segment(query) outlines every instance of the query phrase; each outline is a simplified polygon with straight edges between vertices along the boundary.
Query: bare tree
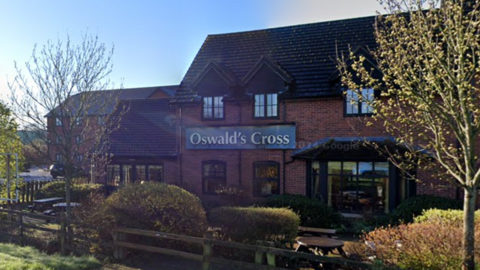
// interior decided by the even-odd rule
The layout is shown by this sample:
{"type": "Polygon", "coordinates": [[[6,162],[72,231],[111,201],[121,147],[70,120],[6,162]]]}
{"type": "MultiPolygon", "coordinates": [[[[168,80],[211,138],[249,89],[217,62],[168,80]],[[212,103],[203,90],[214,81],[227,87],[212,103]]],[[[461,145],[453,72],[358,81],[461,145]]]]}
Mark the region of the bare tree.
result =
{"type": "Polygon", "coordinates": [[[413,0],[386,0],[382,1],[391,14],[379,17],[375,32],[376,36],[377,46],[372,53],[374,60],[368,58],[368,56],[350,53],[350,61],[340,61],[340,67],[343,72],[343,82],[350,89],[355,89],[360,96],[361,89],[371,88],[382,91],[383,98],[375,102],[370,102],[376,113],[375,119],[383,122],[388,132],[395,135],[402,144],[420,146],[412,149],[400,158],[410,161],[403,163],[418,166],[434,164],[440,168],[439,175],[464,191],[463,262],[463,269],[475,269],[474,252],[474,211],[480,179],[479,153],[480,117],[480,89],[478,85],[480,73],[480,24],[479,1],[455,0],[433,0],[429,1],[413,0]],[[421,162],[427,151],[429,162],[421,162]],[[382,74],[381,78],[373,75],[378,71],[382,74]],[[423,9],[426,4],[430,6],[428,10],[423,9]],[[371,62],[376,63],[376,67],[372,67],[371,62]]]}
{"type": "Polygon", "coordinates": [[[49,41],[39,50],[35,44],[30,60],[25,63],[26,75],[15,61],[17,74],[13,82],[8,83],[11,90],[11,99],[15,112],[23,125],[29,127],[30,134],[47,132],[47,136],[36,136],[43,139],[48,146],[46,153],[40,143],[31,145],[34,150],[40,153],[50,163],[59,162],[63,165],[66,190],[65,198],[67,205],[67,221],[71,216],[71,180],[85,171],[89,171],[93,164],[104,163],[108,156],[108,136],[117,126],[120,119],[110,119],[110,114],[115,110],[118,103],[120,91],[105,91],[112,86],[108,78],[113,68],[112,62],[113,48],[109,49],[103,43],[99,42],[98,37],[85,34],[78,45],[72,44],[68,35],[65,41],[59,40],[55,42],[49,41]]]}

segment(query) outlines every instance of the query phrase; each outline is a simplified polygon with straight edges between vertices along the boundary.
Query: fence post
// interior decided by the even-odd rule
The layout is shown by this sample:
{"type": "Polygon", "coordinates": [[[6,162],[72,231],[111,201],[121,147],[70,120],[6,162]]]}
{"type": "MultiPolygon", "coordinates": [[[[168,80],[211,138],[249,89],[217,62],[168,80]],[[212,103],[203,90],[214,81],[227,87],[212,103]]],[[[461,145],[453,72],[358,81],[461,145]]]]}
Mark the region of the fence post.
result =
{"type": "Polygon", "coordinates": [[[212,248],[213,246],[211,241],[209,241],[213,239],[213,233],[211,232],[206,232],[205,234],[203,256],[203,261],[202,270],[209,270],[210,268],[210,259],[212,255],[212,248]]]}
{"type": "MultiPolygon", "coordinates": [[[[266,253],[267,265],[275,267],[276,265],[275,254],[271,253],[267,251],[266,253]]],[[[272,247],[274,247],[274,243],[272,242],[265,242],[265,246],[272,247]]]]}
{"type": "Polygon", "coordinates": [[[20,245],[23,246],[24,246],[24,229],[23,218],[23,214],[21,213],[18,214],[19,218],[19,224],[20,230],[19,234],[20,238],[20,245]]]}
{"type": "Polygon", "coordinates": [[[125,259],[126,249],[123,247],[118,246],[116,242],[119,241],[124,241],[126,237],[125,238],[125,233],[119,232],[115,230],[114,231],[114,258],[120,260],[125,259]]]}
{"type": "Polygon", "coordinates": [[[63,214],[59,217],[60,219],[60,239],[61,251],[61,255],[64,256],[66,255],[66,220],[63,214]]]}
{"type": "MultiPolygon", "coordinates": [[[[255,252],[255,264],[264,264],[265,260],[265,255],[263,251],[257,250],[255,252]]],[[[256,242],[256,246],[263,246],[263,241],[257,240],[256,242]]]]}

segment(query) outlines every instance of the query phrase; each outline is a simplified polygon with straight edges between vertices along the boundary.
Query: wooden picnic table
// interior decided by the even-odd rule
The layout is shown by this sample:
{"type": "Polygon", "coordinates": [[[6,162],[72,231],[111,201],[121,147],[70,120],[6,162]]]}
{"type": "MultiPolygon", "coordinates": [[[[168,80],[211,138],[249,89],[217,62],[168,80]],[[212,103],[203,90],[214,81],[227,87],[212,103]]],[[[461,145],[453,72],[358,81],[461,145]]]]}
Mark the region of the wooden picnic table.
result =
{"type": "Polygon", "coordinates": [[[317,228],[313,227],[309,227],[299,226],[298,229],[298,235],[301,236],[311,235],[314,236],[326,236],[330,238],[334,237],[336,234],[336,230],[334,229],[317,228]]]}
{"type": "Polygon", "coordinates": [[[53,198],[48,198],[33,200],[33,204],[31,208],[31,212],[33,212],[35,211],[37,207],[41,206],[41,208],[45,208],[47,205],[52,204],[55,202],[65,199],[62,197],[51,197],[53,198]]]}
{"type": "Polygon", "coordinates": [[[340,255],[345,256],[346,254],[343,249],[344,243],[343,241],[338,240],[325,237],[298,237],[296,240],[298,245],[295,251],[311,252],[317,255],[325,256],[332,252],[336,249],[340,255]]]}

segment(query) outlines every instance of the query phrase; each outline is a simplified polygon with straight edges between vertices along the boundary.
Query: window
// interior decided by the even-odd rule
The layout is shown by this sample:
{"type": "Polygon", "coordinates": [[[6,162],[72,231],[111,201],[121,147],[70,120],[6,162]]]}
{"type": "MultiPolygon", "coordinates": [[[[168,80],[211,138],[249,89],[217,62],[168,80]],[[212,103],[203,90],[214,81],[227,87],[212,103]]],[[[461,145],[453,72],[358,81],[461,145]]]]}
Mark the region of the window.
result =
{"type": "Polygon", "coordinates": [[[56,117],[55,120],[55,125],[58,126],[62,126],[62,119],[60,117],[56,117]]]}
{"type": "Polygon", "coordinates": [[[77,155],[76,156],[76,161],[79,163],[83,162],[84,158],[83,154],[79,154],[77,155]]]}
{"type": "Polygon", "coordinates": [[[101,125],[105,125],[105,117],[103,116],[98,116],[98,124],[101,125]]]}
{"type": "Polygon", "coordinates": [[[61,144],[62,142],[62,137],[61,136],[57,136],[56,139],[56,144],[61,144]]]}
{"type": "Polygon", "coordinates": [[[56,154],[56,159],[55,157],[56,162],[60,163],[61,161],[62,163],[63,158],[61,154],[56,154]]]}
{"type": "Polygon", "coordinates": [[[75,120],[75,125],[77,126],[81,126],[82,124],[82,122],[83,118],[81,117],[76,117],[75,120]]]}
{"type": "Polygon", "coordinates": [[[375,99],[374,94],[374,89],[363,89],[358,92],[351,90],[346,91],[345,105],[346,115],[369,115],[373,114],[373,107],[371,106],[375,99]],[[361,99],[359,95],[359,94],[361,94],[361,99]]]}
{"type": "Polygon", "coordinates": [[[348,162],[336,161],[334,162],[328,162],[327,176],[328,186],[328,204],[341,211],[356,212],[370,211],[379,212],[384,212],[388,211],[389,193],[388,194],[389,171],[389,162],[348,162]]]}
{"type": "Polygon", "coordinates": [[[222,119],[224,118],[224,114],[223,97],[219,96],[215,96],[217,97],[203,97],[203,118],[206,119],[222,119]]]}
{"type": "Polygon", "coordinates": [[[106,179],[107,183],[105,184],[112,186],[119,186],[120,184],[120,165],[107,165],[107,174],[106,179]]]}
{"type": "Polygon", "coordinates": [[[274,93],[272,94],[256,94],[255,97],[255,101],[254,116],[257,118],[261,118],[278,117],[278,94],[274,93]]]}
{"type": "Polygon", "coordinates": [[[119,186],[120,185],[127,185],[136,182],[148,181],[163,182],[163,165],[159,164],[158,165],[140,164],[111,164],[106,167],[107,174],[106,181],[107,185],[119,186]]]}
{"type": "Polygon", "coordinates": [[[124,185],[132,183],[133,168],[132,165],[122,165],[122,181],[124,185]]]}
{"type": "Polygon", "coordinates": [[[144,165],[136,165],[135,168],[135,181],[138,182],[145,181],[147,180],[146,175],[146,166],[144,165]]]}
{"type": "Polygon", "coordinates": [[[207,161],[203,163],[203,193],[215,194],[216,189],[217,189],[221,186],[226,186],[226,164],[221,161],[207,161]]]}
{"type": "Polygon", "coordinates": [[[279,184],[279,163],[271,161],[267,161],[263,162],[254,162],[254,194],[257,196],[267,196],[280,193],[279,184]]]}
{"type": "Polygon", "coordinates": [[[163,166],[161,165],[149,165],[148,168],[148,181],[161,182],[163,182],[163,166]]]}
{"type": "Polygon", "coordinates": [[[76,144],[78,145],[82,143],[82,136],[78,135],[80,136],[76,136],[76,144]]]}

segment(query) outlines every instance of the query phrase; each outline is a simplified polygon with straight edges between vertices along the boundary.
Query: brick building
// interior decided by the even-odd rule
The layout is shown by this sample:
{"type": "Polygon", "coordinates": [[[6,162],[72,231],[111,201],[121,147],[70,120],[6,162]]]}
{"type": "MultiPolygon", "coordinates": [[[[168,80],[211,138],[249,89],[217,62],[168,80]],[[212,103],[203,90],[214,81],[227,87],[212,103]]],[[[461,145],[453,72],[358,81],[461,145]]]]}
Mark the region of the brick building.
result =
{"type": "MultiPolygon", "coordinates": [[[[366,139],[383,146],[401,149],[390,134],[386,134],[380,122],[367,127],[365,123],[372,114],[372,110],[365,102],[361,102],[353,91],[341,88],[336,58],[343,53],[348,55],[350,49],[365,55],[376,45],[373,32],[375,17],[358,18],[253,31],[208,36],[172,97],[156,94],[128,102],[130,109],[122,121],[121,128],[111,136],[113,160],[107,167],[107,177],[98,181],[113,186],[136,181],[161,181],[176,184],[206,199],[214,200],[219,197],[216,191],[222,186],[241,188],[249,201],[265,198],[274,194],[292,193],[320,199],[342,212],[360,212],[368,209],[378,212],[389,212],[404,199],[417,194],[434,193],[454,198],[456,190],[447,186],[443,189],[429,185],[430,181],[427,172],[417,172],[425,181],[420,185],[411,180],[379,153],[363,144],[366,139]]],[[[361,93],[364,99],[376,99],[381,96],[375,89],[366,89],[361,93]]]]}

